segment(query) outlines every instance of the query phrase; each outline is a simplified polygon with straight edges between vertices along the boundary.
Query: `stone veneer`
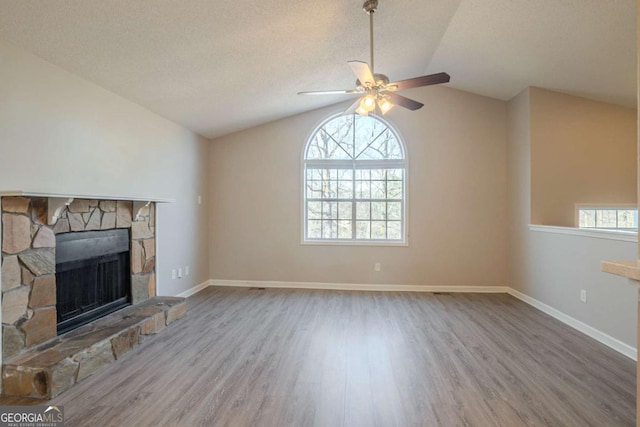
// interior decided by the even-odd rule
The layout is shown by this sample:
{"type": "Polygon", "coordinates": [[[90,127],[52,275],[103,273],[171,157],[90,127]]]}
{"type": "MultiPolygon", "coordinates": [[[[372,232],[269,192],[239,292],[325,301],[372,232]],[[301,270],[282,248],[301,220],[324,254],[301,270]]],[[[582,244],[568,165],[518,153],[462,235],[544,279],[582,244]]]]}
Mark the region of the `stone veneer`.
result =
{"type": "Polygon", "coordinates": [[[138,304],[155,295],[155,203],[143,208],[138,219],[133,219],[133,201],[75,199],[61,215],[53,226],[47,225],[48,199],[32,197],[2,197],[2,263],[1,267],[2,287],[2,364],[57,336],[56,323],[55,249],[56,243],[55,234],[61,233],[122,228],[129,228],[131,232],[131,288],[133,304],[138,304]]]}
{"type": "Polygon", "coordinates": [[[3,386],[5,395],[49,399],[53,398],[89,376],[116,361],[143,341],[159,332],[170,324],[186,315],[186,303],[182,297],[152,297],[139,304],[127,307],[47,342],[5,363],[3,367],[3,386]]]}

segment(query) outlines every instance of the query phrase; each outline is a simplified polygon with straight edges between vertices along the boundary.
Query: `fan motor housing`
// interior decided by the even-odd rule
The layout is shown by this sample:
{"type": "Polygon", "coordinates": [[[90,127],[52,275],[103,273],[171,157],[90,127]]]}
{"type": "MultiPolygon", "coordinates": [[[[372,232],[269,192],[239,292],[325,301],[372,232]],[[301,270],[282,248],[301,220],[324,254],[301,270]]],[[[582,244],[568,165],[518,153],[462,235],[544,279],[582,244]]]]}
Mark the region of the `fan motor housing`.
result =
{"type": "MultiPolygon", "coordinates": [[[[390,82],[389,78],[385,75],[384,74],[374,73],[375,87],[381,87],[386,85],[390,82]]],[[[361,83],[359,79],[357,79],[356,82],[356,87],[361,88],[367,89],[367,87],[361,83]]]]}

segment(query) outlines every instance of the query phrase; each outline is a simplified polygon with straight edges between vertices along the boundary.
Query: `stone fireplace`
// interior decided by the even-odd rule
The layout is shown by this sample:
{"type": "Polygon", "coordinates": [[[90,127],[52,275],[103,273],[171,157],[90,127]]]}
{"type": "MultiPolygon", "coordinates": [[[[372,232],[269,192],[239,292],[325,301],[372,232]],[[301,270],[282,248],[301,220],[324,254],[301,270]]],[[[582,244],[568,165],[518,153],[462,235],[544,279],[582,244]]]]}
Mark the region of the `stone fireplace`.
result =
{"type": "Polygon", "coordinates": [[[97,364],[91,357],[99,346],[108,347],[109,356],[101,355],[102,359],[112,361],[122,354],[122,343],[128,343],[125,350],[138,344],[141,335],[157,333],[166,324],[183,316],[187,312],[182,298],[156,298],[155,259],[155,203],[121,200],[4,196],[0,199],[2,214],[2,263],[1,267],[3,394],[50,398],[86,376],[88,366],[97,364]],[[117,338],[122,333],[113,326],[119,323],[109,313],[131,304],[135,306],[126,309],[124,340],[117,338]],[[56,290],[56,276],[63,286],[58,296],[56,290]],[[61,334],[80,326],[80,328],[58,338],[57,325],[61,334]],[[73,372],[60,383],[61,372],[73,372]],[[76,348],[79,341],[87,343],[87,348],[76,348]],[[99,336],[94,339],[89,333],[97,330],[99,336]],[[74,341],[74,345],[65,345],[66,340],[74,341]],[[100,325],[106,326],[111,338],[100,325]],[[164,316],[160,325],[158,314],[164,316]],[[105,315],[104,321],[96,320],[105,315]]]}

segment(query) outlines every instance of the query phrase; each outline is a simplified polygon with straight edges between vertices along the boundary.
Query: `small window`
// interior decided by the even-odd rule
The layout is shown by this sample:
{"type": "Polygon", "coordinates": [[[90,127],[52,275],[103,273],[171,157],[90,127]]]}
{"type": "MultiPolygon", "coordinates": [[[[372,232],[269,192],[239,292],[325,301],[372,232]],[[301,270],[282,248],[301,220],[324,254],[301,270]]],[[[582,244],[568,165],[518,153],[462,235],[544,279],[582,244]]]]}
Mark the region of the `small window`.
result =
{"type": "Polygon", "coordinates": [[[578,228],[605,229],[632,230],[638,230],[638,210],[636,207],[624,206],[606,206],[586,207],[582,206],[578,208],[578,228]]]}
{"type": "Polygon", "coordinates": [[[322,123],[310,137],[306,146],[304,160],[304,240],[308,242],[382,242],[405,243],[406,168],[404,148],[396,132],[385,122],[376,117],[352,114],[335,116],[322,123]]]}

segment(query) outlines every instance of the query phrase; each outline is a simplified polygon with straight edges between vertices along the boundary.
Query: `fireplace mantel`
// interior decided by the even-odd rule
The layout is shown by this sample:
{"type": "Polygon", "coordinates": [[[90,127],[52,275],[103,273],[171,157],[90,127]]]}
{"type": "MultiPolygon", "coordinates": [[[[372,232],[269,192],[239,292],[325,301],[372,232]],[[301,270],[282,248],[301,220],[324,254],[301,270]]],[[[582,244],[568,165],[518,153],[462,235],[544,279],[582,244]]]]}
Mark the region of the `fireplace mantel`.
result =
{"type": "Polygon", "coordinates": [[[0,197],[23,197],[33,197],[56,198],[67,199],[71,198],[76,199],[86,199],[109,200],[121,200],[147,202],[164,203],[172,203],[176,201],[175,199],[146,196],[116,195],[76,194],[54,193],[36,191],[16,190],[0,190],[0,197]]]}
{"type": "Polygon", "coordinates": [[[0,197],[39,197],[48,199],[48,225],[54,225],[62,213],[64,209],[72,203],[74,199],[118,200],[125,200],[133,202],[133,218],[135,219],[139,217],[143,209],[148,206],[151,202],[158,203],[172,203],[176,201],[172,199],[153,197],[127,196],[117,195],[97,195],[75,194],[65,194],[17,190],[0,191],[0,197]]]}

